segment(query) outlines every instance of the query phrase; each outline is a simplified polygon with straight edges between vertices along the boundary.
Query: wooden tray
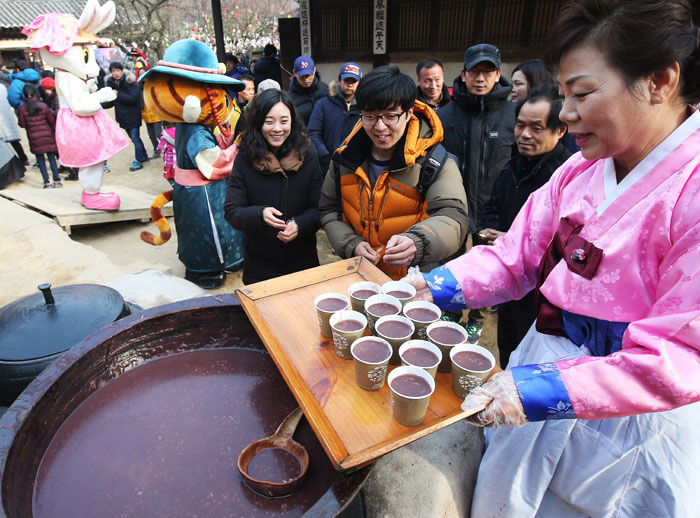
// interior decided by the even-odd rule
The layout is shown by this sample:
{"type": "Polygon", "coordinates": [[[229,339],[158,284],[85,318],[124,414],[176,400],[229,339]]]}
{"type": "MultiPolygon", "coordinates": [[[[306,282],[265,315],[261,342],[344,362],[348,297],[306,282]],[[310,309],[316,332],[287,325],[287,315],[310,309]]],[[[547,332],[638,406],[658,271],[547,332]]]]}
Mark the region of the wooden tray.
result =
{"type": "Polygon", "coordinates": [[[467,413],[460,409],[461,399],[454,394],[451,387],[451,373],[437,373],[436,389],[431,398],[425,421],[417,427],[406,427],[393,420],[389,389],[386,385],[378,391],[370,392],[359,388],[355,382],[353,360],[343,360],[335,354],[332,340],[321,336],[313,302],[316,296],[328,292],[347,293],[347,288],[354,282],[366,280],[382,284],[390,279],[366,259],[352,258],[259,283],[237,290],[238,299],[301,407],[334,466],[341,471],[360,467],[391,451],[471,415],[474,411],[467,413]]]}

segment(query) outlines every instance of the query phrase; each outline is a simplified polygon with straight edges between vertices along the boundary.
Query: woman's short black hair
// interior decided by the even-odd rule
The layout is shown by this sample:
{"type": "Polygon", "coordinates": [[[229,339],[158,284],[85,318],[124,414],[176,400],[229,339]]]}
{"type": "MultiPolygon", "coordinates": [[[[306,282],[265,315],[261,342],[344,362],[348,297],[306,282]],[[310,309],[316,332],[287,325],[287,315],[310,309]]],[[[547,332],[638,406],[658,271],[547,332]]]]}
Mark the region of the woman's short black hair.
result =
{"type": "Polygon", "coordinates": [[[517,105],[515,111],[515,117],[517,118],[524,104],[529,103],[536,103],[540,101],[547,101],[550,105],[550,110],[546,124],[547,128],[553,132],[562,127],[566,128],[567,126],[559,117],[563,104],[563,98],[559,95],[557,85],[551,82],[547,83],[542,83],[531,89],[526,99],[517,105]]]}
{"type": "Polygon", "coordinates": [[[547,67],[545,63],[542,59],[533,59],[521,63],[514,68],[513,74],[517,71],[519,71],[527,78],[529,90],[540,84],[550,82],[555,82],[551,72],[547,67]]]}
{"type": "Polygon", "coordinates": [[[573,0],[561,11],[550,32],[545,57],[550,66],[557,66],[564,55],[578,45],[591,44],[597,47],[606,57],[609,64],[620,72],[629,88],[638,80],[670,66],[675,62],[679,62],[681,73],[681,94],[686,102],[693,103],[700,99],[700,31],[692,22],[692,8],[688,0],[573,0]]]}
{"type": "Polygon", "coordinates": [[[302,124],[301,119],[291,98],[287,92],[270,88],[257,95],[246,112],[245,125],[241,137],[239,151],[249,162],[256,162],[263,158],[267,152],[272,151],[261,131],[266,117],[270,110],[278,103],[282,103],[290,110],[291,118],[291,127],[290,134],[279,149],[274,153],[281,158],[287,156],[291,151],[295,150],[303,154],[308,146],[308,139],[302,124]]]}
{"type": "Polygon", "coordinates": [[[406,112],[413,107],[416,99],[416,84],[410,76],[403,74],[397,66],[389,65],[376,68],[364,76],[360,81],[357,88],[355,97],[359,109],[365,111],[379,111],[399,107],[406,112]]]}

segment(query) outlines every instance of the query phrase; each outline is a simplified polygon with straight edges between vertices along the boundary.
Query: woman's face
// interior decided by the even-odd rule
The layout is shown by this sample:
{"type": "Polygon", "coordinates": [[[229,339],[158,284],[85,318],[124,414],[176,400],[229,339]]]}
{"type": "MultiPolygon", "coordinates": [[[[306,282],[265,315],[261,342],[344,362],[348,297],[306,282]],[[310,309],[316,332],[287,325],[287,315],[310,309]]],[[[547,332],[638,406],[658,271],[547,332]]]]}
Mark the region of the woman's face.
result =
{"type": "Polygon", "coordinates": [[[568,132],[575,136],[584,158],[591,160],[612,157],[629,172],[645,155],[644,146],[653,136],[648,134],[654,114],[650,111],[649,91],[644,88],[642,80],[628,88],[621,74],[609,65],[605,57],[596,46],[585,44],[574,48],[562,57],[558,77],[559,88],[565,99],[559,118],[568,124],[568,132]]]}
{"type": "Polygon", "coordinates": [[[522,72],[519,70],[514,72],[511,77],[513,85],[511,98],[514,103],[519,103],[525,100],[528,94],[529,90],[529,84],[526,77],[522,72]]]}
{"type": "Polygon", "coordinates": [[[289,108],[281,102],[277,102],[269,111],[265,118],[261,131],[268,144],[273,150],[281,147],[290,133],[291,129],[291,114],[289,108]]]}

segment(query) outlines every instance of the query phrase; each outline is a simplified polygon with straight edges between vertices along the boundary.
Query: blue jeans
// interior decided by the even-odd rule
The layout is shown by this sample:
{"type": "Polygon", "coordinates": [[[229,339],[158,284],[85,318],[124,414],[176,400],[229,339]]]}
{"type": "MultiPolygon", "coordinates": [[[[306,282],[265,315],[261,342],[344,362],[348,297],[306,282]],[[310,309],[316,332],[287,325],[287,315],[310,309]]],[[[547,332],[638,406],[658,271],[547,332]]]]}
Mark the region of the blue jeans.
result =
{"type": "MultiPolygon", "coordinates": [[[[54,182],[59,182],[61,181],[57,164],[56,159],[56,154],[53,152],[47,152],[46,154],[48,158],[52,172],[54,182]]],[[[45,159],[45,154],[35,154],[40,172],[42,176],[44,183],[49,183],[49,178],[46,166],[45,159]]]]}
{"type": "Polygon", "coordinates": [[[143,143],[140,136],[140,127],[126,129],[127,132],[134,145],[135,151],[135,158],[138,162],[142,162],[142,163],[147,161],[147,154],[143,143]]]}

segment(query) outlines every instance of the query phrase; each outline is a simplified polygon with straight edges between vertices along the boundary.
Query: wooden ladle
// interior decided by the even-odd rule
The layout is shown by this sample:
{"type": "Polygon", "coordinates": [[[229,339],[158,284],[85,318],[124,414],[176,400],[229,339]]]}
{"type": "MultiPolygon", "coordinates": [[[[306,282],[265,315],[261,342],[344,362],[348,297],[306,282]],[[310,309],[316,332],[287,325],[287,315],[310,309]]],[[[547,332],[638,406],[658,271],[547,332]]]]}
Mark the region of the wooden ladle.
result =
{"type": "Polygon", "coordinates": [[[309,458],[305,447],[292,439],[295,430],[300,420],[304,415],[301,408],[297,408],[288,415],[279,426],[273,435],[253,442],[241,451],[237,464],[238,469],[247,485],[255,491],[265,496],[276,497],[289,495],[300,486],[307,472],[309,464],[309,458]],[[248,473],[249,464],[256,455],[263,451],[272,448],[279,448],[294,456],[299,462],[299,473],[296,477],[280,482],[266,481],[255,478],[248,473]]]}

